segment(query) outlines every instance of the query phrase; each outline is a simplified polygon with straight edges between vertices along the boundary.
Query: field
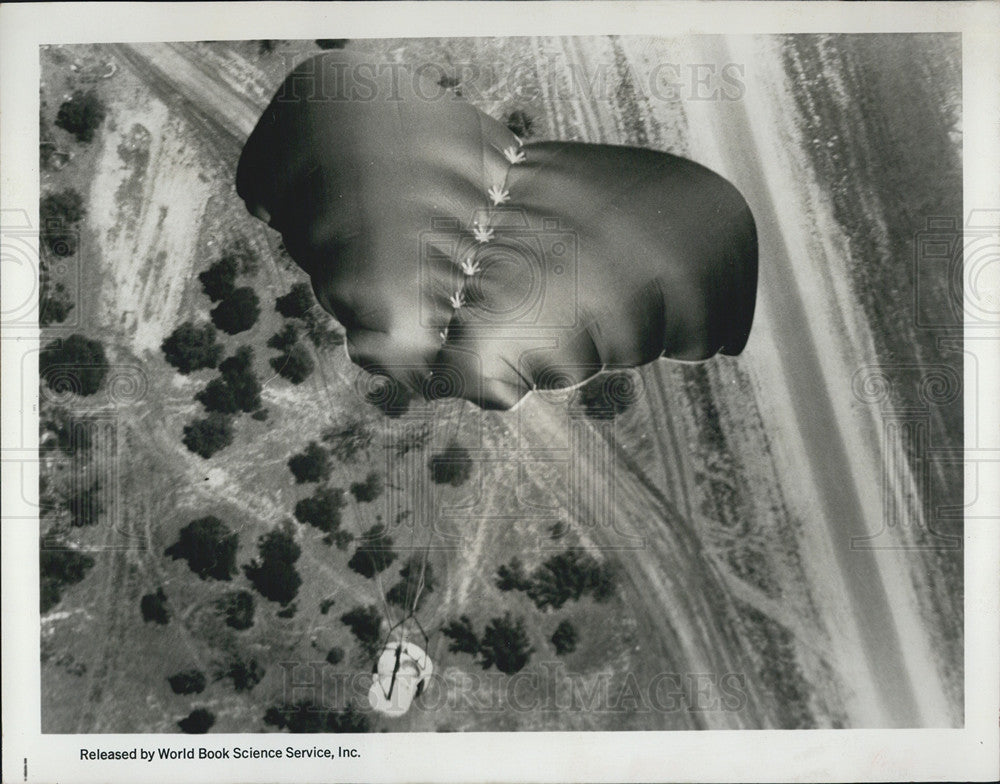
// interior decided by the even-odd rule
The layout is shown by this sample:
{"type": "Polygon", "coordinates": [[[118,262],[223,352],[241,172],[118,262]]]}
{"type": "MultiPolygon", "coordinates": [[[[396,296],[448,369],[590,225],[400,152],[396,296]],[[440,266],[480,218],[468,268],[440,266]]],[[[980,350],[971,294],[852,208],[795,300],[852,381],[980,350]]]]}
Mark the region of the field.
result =
{"type": "Polygon", "coordinates": [[[746,196],[759,223],[762,276],[755,327],[745,354],[698,365],[659,361],[628,374],[633,403],[613,418],[588,417],[576,394],[531,395],[515,412],[485,413],[455,400],[416,404],[392,419],[364,400],[368,381],[340,346],[308,347],[316,370],[296,385],[273,370],[268,340],[285,323],[274,302],[305,278],[283,251],[279,237],[246,213],[232,182],[241,144],[292,63],[319,49],[312,42],[260,41],[42,47],[42,122],[61,154],[42,170],[42,194],[75,188],[87,205],[77,251],[59,268],[75,298],[69,318],[46,329],[53,340],[78,332],[103,342],[111,368],[100,393],[85,397],[42,389],[42,421],[61,405],[79,419],[103,422],[89,450],[68,454],[43,438],[43,546],[86,551],[95,563],[42,618],[42,731],[54,733],[171,732],[196,707],[214,714],[213,732],[273,731],[264,713],[305,698],[329,709],[358,706],[378,731],[721,729],[961,726],[964,712],[961,519],[939,511],[962,504],[962,470],[933,456],[962,446],[961,349],[946,272],[925,275],[919,240],[929,218],[961,221],[960,45],[956,36],[794,36],[765,38],[436,39],[351,41],[391,62],[433,64],[481,109],[502,120],[518,109],[532,119],[531,137],[639,145],[690,157],[728,176],[746,196]],[[166,362],[160,344],[181,322],[206,322],[211,305],[197,276],[234,247],[253,261],[240,276],[259,295],[261,316],[249,331],[220,336],[227,354],[251,345],[267,418],[236,417],[233,443],[205,460],[184,447],[183,428],[203,412],[194,397],[217,373],[205,368],[183,376],[166,362]],[[384,719],[366,711],[372,661],[339,618],[353,607],[375,605],[388,623],[403,616],[381,598],[410,554],[428,559],[437,581],[416,612],[437,676],[403,719],[384,719]],[[228,581],[201,579],[164,553],[187,523],[212,514],[238,533],[237,564],[257,558],[259,537],[275,529],[289,530],[301,548],[294,611],[257,595],[253,626],[237,631],[221,620],[216,604],[228,591],[253,590],[242,570],[228,581]],[[359,449],[333,458],[329,486],[346,490],[375,471],[387,489],[371,503],[347,497],[341,528],[357,537],[376,524],[386,525],[401,559],[374,581],[347,567],[355,545],[340,549],[292,513],[316,485],[295,483],[286,461],[329,431],[357,438],[359,449]],[[615,575],[611,598],[587,596],[541,611],[523,592],[498,589],[496,569],[517,557],[529,571],[566,548],[582,549],[615,575]],[[526,668],[507,676],[450,647],[442,626],[466,614],[478,630],[506,611],[523,619],[533,652],[526,668]],[[79,143],[55,124],[58,108],[75,90],[95,89],[108,111],[92,142],[79,143]],[[470,450],[472,473],[460,487],[430,481],[430,457],[456,444],[470,450]],[[72,489],[98,480],[101,509],[90,525],[69,525],[72,489]],[[194,668],[209,676],[200,694],[176,695],[166,678],[194,668]],[[170,622],[144,622],[140,600],[163,588],[170,622]],[[257,662],[260,681],[239,691],[225,672],[232,662],[257,662]],[[549,637],[564,619],[580,632],[576,650],[558,656],[549,637]],[[652,75],[675,63],[671,95],[652,75]],[[347,654],[335,665],[325,657],[336,646],[347,654]]]}

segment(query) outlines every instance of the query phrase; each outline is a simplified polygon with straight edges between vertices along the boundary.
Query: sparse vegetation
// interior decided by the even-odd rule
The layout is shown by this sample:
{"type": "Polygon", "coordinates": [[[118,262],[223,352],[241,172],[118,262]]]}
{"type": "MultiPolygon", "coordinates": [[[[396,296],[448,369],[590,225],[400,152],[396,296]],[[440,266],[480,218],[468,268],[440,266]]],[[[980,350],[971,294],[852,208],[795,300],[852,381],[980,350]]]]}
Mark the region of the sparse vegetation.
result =
{"type": "Polygon", "coordinates": [[[496,583],[498,588],[503,591],[516,590],[524,591],[540,610],[549,607],[557,609],[570,600],[578,600],[585,594],[589,594],[597,601],[607,600],[614,593],[614,574],[609,564],[597,560],[581,549],[574,548],[552,556],[527,575],[517,557],[498,569],[496,583]]]}
{"type": "Polygon", "coordinates": [[[368,449],[373,441],[374,433],[370,424],[362,420],[355,420],[337,428],[330,428],[322,433],[322,439],[328,446],[332,454],[342,463],[350,463],[361,452],[368,449]]]}
{"type": "Polygon", "coordinates": [[[557,655],[564,655],[573,652],[576,648],[578,640],[578,634],[576,629],[569,620],[562,620],[552,635],[551,640],[557,655]]]}
{"type": "Polygon", "coordinates": [[[521,670],[528,662],[533,651],[525,631],[523,618],[514,619],[508,611],[504,616],[494,618],[487,624],[481,639],[479,649],[480,663],[484,670],[493,665],[504,674],[512,674],[521,670]]]}
{"type": "Polygon", "coordinates": [[[260,537],[258,543],[259,557],[244,567],[244,572],[257,591],[265,598],[287,606],[295,597],[301,584],[301,578],[294,566],[301,553],[301,549],[290,532],[280,529],[275,529],[260,537]]]}
{"type": "Polygon", "coordinates": [[[377,607],[373,605],[367,606],[358,606],[343,614],[340,618],[341,622],[348,626],[364,652],[368,655],[373,657],[377,655],[380,642],[381,628],[381,616],[377,607]]]}
{"type": "Polygon", "coordinates": [[[96,130],[106,117],[106,108],[94,89],[85,92],[76,91],[71,98],[60,105],[55,121],[55,125],[74,135],[77,141],[88,144],[93,138],[96,130]]]}
{"type": "Polygon", "coordinates": [[[453,619],[442,628],[442,633],[450,639],[449,652],[464,652],[474,656],[479,654],[480,642],[470,619],[467,615],[462,615],[458,620],[453,619]]]}
{"type": "Polygon", "coordinates": [[[205,675],[200,671],[196,669],[189,669],[177,673],[167,678],[172,691],[176,694],[181,695],[185,695],[201,693],[205,689],[206,683],[205,675]]]}
{"type": "Polygon", "coordinates": [[[227,625],[237,630],[245,630],[252,627],[254,622],[255,601],[252,593],[244,590],[227,593],[219,599],[217,606],[220,612],[224,617],[227,625]]]}
{"type": "Polygon", "coordinates": [[[211,318],[216,327],[230,335],[236,334],[250,329],[256,322],[260,314],[259,299],[253,288],[249,287],[240,287],[234,289],[211,310],[211,318]]]}
{"type": "Polygon", "coordinates": [[[205,734],[215,724],[215,715],[207,709],[199,708],[194,710],[184,719],[177,722],[182,732],[189,734],[205,734]]]}
{"type": "Polygon", "coordinates": [[[238,535],[230,529],[220,520],[212,515],[191,522],[180,530],[177,542],[166,549],[165,554],[176,560],[182,559],[187,561],[189,568],[202,579],[212,578],[218,580],[228,581],[236,571],[235,558],[238,545],[238,535]]]}
{"type": "Polygon", "coordinates": [[[372,578],[389,567],[399,557],[392,549],[393,541],[382,524],[377,524],[366,531],[354,554],[348,562],[348,566],[354,571],[367,578],[372,578]]]}
{"type": "Polygon", "coordinates": [[[181,374],[188,374],[199,369],[217,367],[223,352],[223,346],[216,342],[217,331],[213,325],[206,322],[199,326],[190,321],[180,324],[162,343],[161,348],[167,362],[177,369],[181,374]]]}
{"type": "Polygon", "coordinates": [[[371,731],[368,717],[349,703],[343,710],[329,710],[304,700],[291,705],[275,706],[268,709],[264,717],[264,723],[294,733],[359,733],[371,731]]]}
{"type": "Polygon", "coordinates": [[[170,612],[167,606],[167,597],[161,585],[154,593],[145,594],[140,601],[140,607],[144,622],[153,622],[161,625],[165,625],[169,622],[170,616],[170,612]]]}
{"type": "Polygon", "coordinates": [[[58,393],[69,391],[81,396],[90,396],[98,392],[109,370],[109,366],[103,345],[98,341],[89,339],[80,334],[72,334],[67,338],[50,342],[41,350],[39,358],[39,370],[40,376],[52,391],[58,393]]]}
{"type": "Polygon", "coordinates": [[[184,427],[183,442],[188,449],[206,459],[232,443],[233,437],[231,416],[213,411],[204,418],[196,420],[184,427]]]}
{"type": "Polygon", "coordinates": [[[429,463],[432,481],[437,484],[448,484],[455,487],[461,486],[470,478],[472,471],[471,453],[463,447],[453,444],[449,448],[432,456],[429,463]]]}
{"type": "Polygon", "coordinates": [[[434,591],[436,583],[432,566],[424,556],[412,555],[404,564],[400,572],[401,580],[394,585],[385,595],[388,602],[405,610],[417,610],[428,594],[434,591]]]}

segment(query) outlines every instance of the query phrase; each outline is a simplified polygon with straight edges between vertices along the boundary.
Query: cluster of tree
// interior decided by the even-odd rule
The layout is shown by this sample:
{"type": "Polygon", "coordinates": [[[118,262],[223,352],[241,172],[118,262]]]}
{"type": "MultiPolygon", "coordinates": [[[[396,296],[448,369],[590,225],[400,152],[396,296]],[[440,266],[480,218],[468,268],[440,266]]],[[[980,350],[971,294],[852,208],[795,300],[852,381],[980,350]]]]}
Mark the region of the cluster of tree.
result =
{"type": "Polygon", "coordinates": [[[202,579],[210,578],[227,581],[237,572],[235,558],[238,546],[238,534],[232,531],[221,520],[211,515],[191,522],[180,530],[177,542],[165,549],[165,555],[171,556],[175,560],[181,559],[186,560],[190,569],[202,579]]]}
{"type": "Polygon", "coordinates": [[[492,665],[505,674],[514,674],[527,665],[534,650],[529,641],[522,618],[513,618],[509,611],[501,617],[495,617],[490,620],[481,636],[477,635],[469,617],[464,615],[457,620],[452,620],[441,630],[451,641],[448,648],[453,652],[463,652],[478,656],[478,660],[483,669],[489,669],[492,665]]]}
{"type": "Polygon", "coordinates": [[[76,90],[69,100],[63,102],[60,106],[55,121],[55,125],[74,135],[78,142],[89,143],[93,139],[95,132],[106,117],[106,108],[97,93],[92,89],[85,92],[76,90]]]}
{"type": "Polygon", "coordinates": [[[52,391],[58,393],[72,392],[81,396],[89,396],[98,392],[109,370],[109,366],[103,345],[98,341],[89,339],[80,334],[73,334],[66,338],[50,342],[41,351],[39,357],[39,370],[40,376],[52,391]]]}
{"type": "Polygon", "coordinates": [[[302,582],[295,565],[301,553],[301,549],[290,531],[279,528],[264,534],[258,541],[259,557],[244,567],[244,573],[260,594],[265,598],[285,606],[294,599],[302,582]]]}
{"type": "Polygon", "coordinates": [[[51,256],[65,258],[73,255],[78,251],[80,233],[77,225],[86,214],[81,194],[71,188],[60,191],[45,195],[40,202],[40,265],[39,324],[44,326],[65,321],[75,305],[69,292],[63,283],[52,279],[51,256]]]}
{"type": "Polygon", "coordinates": [[[167,362],[184,375],[200,369],[217,367],[223,352],[223,346],[217,342],[217,331],[213,325],[206,322],[200,325],[188,320],[179,326],[162,342],[161,347],[167,362]]]}
{"type": "Polygon", "coordinates": [[[344,505],[344,494],[342,489],[325,486],[320,486],[312,496],[300,500],[296,505],[294,512],[296,519],[305,524],[309,524],[327,534],[326,543],[335,543],[339,549],[344,549],[353,538],[350,533],[340,529],[341,521],[341,511],[344,505]]]}
{"type": "Polygon", "coordinates": [[[569,600],[578,600],[585,594],[590,594],[596,601],[604,601],[614,594],[614,572],[608,562],[600,562],[580,548],[572,548],[549,558],[528,574],[519,559],[515,558],[497,570],[496,586],[502,591],[519,590],[525,592],[540,610],[549,607],[558,609],[569,600]]]}
{"type": "Polygon", "coordinates": [[[269,339],[268,346],[282,352],[270,360],[271,367],[280,375],[294,384],[299,384],[309,377],[315,368],[315,364],[308,350],[298,339],[298,328],[292,323],[286,323],[283,328],[269,339]]]}
{"type": "Polygon", "coordinates": [[[245,242],[237,241],[231,244],[219,259],[198,275],[203,291],[212,301],[218,303],[211,311],[212,322],[220,329],[229,334],[237,334],[251,328],[260,316],[260,301],[254,289],[248,286],[237,287],[237,277],[241,274],[256,274],[259,264],[252,250],[245,242]]]}
{"type": "Polygon", "coordinates": [[[415,555],[407,559],[400,571],[400,580],[387,591],[386,598],[389,603],[399,607],[406,611],[418,610],[426,595],[433,592],[436,586],[436,582],[432,566],[424,556],[415,555]]]}
{"type": "Polygon", "coordinates": [[[255,603],[253,594],[244,590],[240,590],[226,593],[218,600],[216,605],[219,612],[225,619],[225,623],[232,628],[240,631],[245,630],[253,626],[254,621],[255,603]]]}
{"type": "Polygon", "coordinates": [[[320,482],[329,478],[332,468],[328,452],[315,441],[310,441],[303,451],[292,456],[288,461],[288,466],[298,484],[313,482],[320,482]]]}
{"type": "Polygon", "coordinates": [[[345,613],[340,618],[341,622],[348,626],[365,654],[372,658],[378,654],[381,640],[381,615],[378,608],[372,604],[368,606],[357,606],[345,613]]]}
{"type": "Polygon", "coordinates": [[[215,724],[215,715],[210,711],[203,708],[196,708],[187,717],[177,722],[178,725],[182,732],[189,734],[205,734],[215,724]]]}
{"type": "Polygon", "coordinates": [[[349,568],[366,578],[372,578],[389,567],[399,556],[392,550],[393,542],[384,525],[376,524],[367,530],[362,536],[360,543],[348,563],[349,568]]]}
{"type": "Polygon", "coordinates": [[[461,486],[470,478],[472,471],[472,461],[470,452],[465,448],[452,443],[447,449],[432,456],[428,464],[432,480],[435,484],[448,484],[455,487],[461,486]]]}
{"type": "Polygon", "coordinates": [[[564,655],[573,652],[576,648],[578,640],[578,634],[576,629],[569,620],[563,619],[556,628],[550,639],[556,651],[557,655],[564,655]]]}
{"type": "Polygon", "coordinates": [[[206,408],[207,416],[191,423],[184,428],[183,442],[189,450],[205,458],[233,443],[233,425],[232,416],[240,412],[261,412],[261,385],[253,369],[253,349],[248,346],[242,346],[231,356],[219,363],[219,376],[209,382],[195,397],[206,408]]]}
{"type": "Polygon", "coordinates": [[[254,657],[245,659],[234,657],[219,668],[216,673],[216,680],[231,679],[236,692],[250,691],[261,681],[265,674],[265,670],[254,657]]]}
{"type": "Polygon", "coordinates": [[[170,612],[167,606],[167,597],[161,585],[154,593],[148,593],[141,597],[140,604],[140,609],[145,622],[153,622],[162,625],[166,625],[170,619],[170,612]]]}
{"type": "Polygon", "coordinates": [[[40,612],[44,614],[61,602],[63,590],[67,587],[80,582],[94,565],[94,560],[90,555],[71,549],[58,549],[43,541],[40,545],[40,612]]]}
{"type": "Polygon", "coordinates": [[[350,492],[359,503],[366,502],[372,502],[382,495],[385,486],[383,476],[377,472],[373,471],[366,476],[365,480],[358,482],[353,482],[350,487],[350,492]]]}
{"type": "Polygon", "coordinates": [[[265,724],[294,733],[356,733],[369,732],[371,728],[369,718],[350,703],[343,709],[333,710],[317,705],[310,701],[301,701],[296,703],[270,707],[266,712],[264,718],[265,724]]]}
{"type": "Polygon", "coordinates": [[[331,318],[318,304],[308,283],[301,282],[293,285],[288,293],[276,299],[276,310],[287,319],[296,319],[300,320],[310,341],[319,349],[326,349],[343,344],[344,336],[331,318]]]}
{"type": "Polygon", "coordinates": [[[253,288],[245,286],[234,289],[211,310],[210,315],[213,323],[221,330],[232,335],[248,330],[255,324],[260,314],[259,298],[253,288]]]}

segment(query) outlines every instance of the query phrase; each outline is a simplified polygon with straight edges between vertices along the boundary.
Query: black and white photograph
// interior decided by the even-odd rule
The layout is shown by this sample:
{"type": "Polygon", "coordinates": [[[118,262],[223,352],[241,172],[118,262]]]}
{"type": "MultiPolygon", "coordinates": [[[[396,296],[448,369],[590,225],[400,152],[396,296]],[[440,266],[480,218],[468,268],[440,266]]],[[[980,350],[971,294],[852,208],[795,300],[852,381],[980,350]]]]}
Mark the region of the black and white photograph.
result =
{"type": "Polygon", "coordinates": [[[1000,198],[996,198],[996,11],[979,6],[844,4],[858,24],[787,23],[792,3],[636,3],[618,16],[604,3],[469,3],[466,23],[453,3],[243,4],[262,39],[201,3],[190,6],[205,22],[141,28],[118,11],[180,21],[182,4],[52,5],[103,33],[46,32],[46,4],[34,4],[30,68],[4,67],[3,339],[4,735],[4,781],[209,780],[748,780],[770,767],[769,779],[990,780],[996,772],[997,461],[995,364],[1000,316],[1000,198]],[[771,24],[712,23],[706,5],[771,24]],[[287,5],[295,24],[266,21],[287,5]]]}

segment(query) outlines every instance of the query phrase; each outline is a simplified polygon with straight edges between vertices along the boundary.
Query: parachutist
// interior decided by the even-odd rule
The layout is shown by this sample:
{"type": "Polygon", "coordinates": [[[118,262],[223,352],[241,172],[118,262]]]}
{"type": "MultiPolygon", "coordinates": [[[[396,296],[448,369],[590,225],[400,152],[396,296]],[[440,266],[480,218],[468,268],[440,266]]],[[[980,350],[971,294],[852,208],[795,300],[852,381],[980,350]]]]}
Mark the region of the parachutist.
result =
{"type": "Polygon", "coordinates": [[[516,164],[526,161],[525,153],[515,147],[511,146],[503,149],[503,154],[511,164],[516,164]]]}
{"type": "Polygon", "coordinates": [[[476,240],[481,243],[486,243],[492,240],[494,233],[494,229],[481,227],[477,220],[473,225],[473,233],[476,240]]]}
{"type": "Polygon", "coordinates": [[[452,307],[457,310],[462,308],[465,304],[464,296],[462,291],[457,291],[449,297],[449,301],[452,307]]]}
{"type": "Polygon", "coordinates": [[[474,258],[472,253],[463,260],[461,266],[462,272],[467,276],[473,276],[478,273],[480,269],[480,265],[474,258]]]}
{"type": "Polygon", "coordinates": [[[495,207],[508,202],[510,197],[509,191],[499,186],[493,186],[489,189],[488,193],[495,207]]]}

